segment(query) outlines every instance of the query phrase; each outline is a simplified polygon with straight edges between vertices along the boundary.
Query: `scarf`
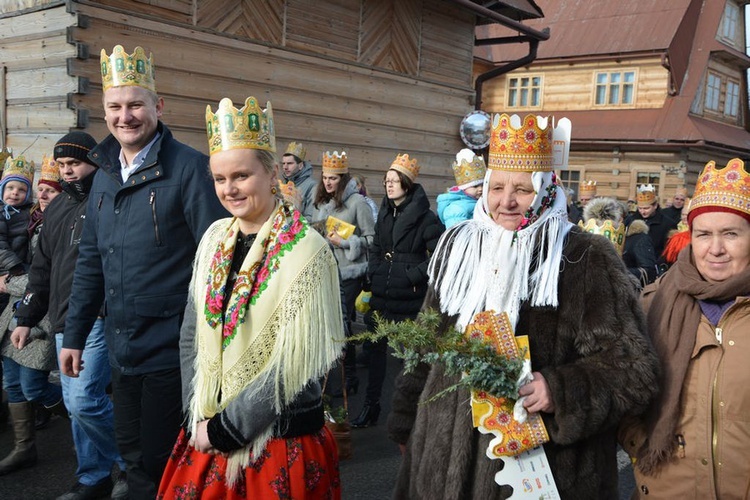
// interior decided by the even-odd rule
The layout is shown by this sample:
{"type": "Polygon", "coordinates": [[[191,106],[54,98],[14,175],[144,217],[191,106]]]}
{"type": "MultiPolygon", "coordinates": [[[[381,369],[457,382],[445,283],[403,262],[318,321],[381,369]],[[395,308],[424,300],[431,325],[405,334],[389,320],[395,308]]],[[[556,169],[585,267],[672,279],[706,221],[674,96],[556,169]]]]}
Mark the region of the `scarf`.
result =
{"type": "Polygon", "coordinates": [[[456,326],[463,331],[477,313],[491,309],[507,313],[512,327],[516,326],[521,304],[530,298],[532,306],[558,306],[557,290],[562,252],[566,236],[573,226],[567,219],[566,199],[562,188],[555,184],[554,172],[533,172],[532,181],[536,195],[520,226],[514,231],[507,230],[495,223],[489,212],[488,203],[489,181],[492,171],[488,170],[485,176],[482,203],[476,203],[473,219],[457,224],[446,231],[439,241],[428,269],[430,284],[439,292],[441,313],[458,316],[456,326]]]}
{"type": "Polygon", "coordinates": [[[38,203],[31,208],[30,212],[30,216],[29,223],[27,227],[29,238],[33,237],[36,230],[43,222],[44,217],[43,212],[40,207],[38,203]]]}
{"type": "Polygon", "coordinates": [[[637,465],[644,474],[653,474],[660,464],[672,455],[675,444],[674,433],[679,420],[681,395],[685,376],[695,344],[696,334],[701,318],[700,300],[727,301],[750,292],[750,268],[722,282],[714,283],[706,281],[696,269],[691,246],[689,245],[680,252],[676,263],[661,280],[648,311],[647,324],[655,350],[664,365],[662,377],[662,390],[658,398],[651,406],[646,415],[648,440],[638,454],[637,465]]]}
{"type": "MultiPolygon", "coordinates": [[[[189,421],[194,433],[198,422],[218,414],[241,393],[261,404],[271,404],[278,415],[289,405],[311,380],[323,376],[337,359],[341,348],[338,339],[343,338],[343,323],[339,293],[338,268],[325,240],[312,230],[300,213],[290,205],[279,202],[271,216],[261,228],[246,256],[231,290],[225,290],[239,231],[239,220],[223,218],[212,225],[201,240],[196,256],[190,291],[197,310],[195,371],[189,421]],[[260,394],[271,383],[273,400],[263,400],[260,394]]],[[[229,454],[226,476],[230,485],[237,480],[242,469],[260,457],[273,433],[273,423],[245,447],[229,454]]]]}

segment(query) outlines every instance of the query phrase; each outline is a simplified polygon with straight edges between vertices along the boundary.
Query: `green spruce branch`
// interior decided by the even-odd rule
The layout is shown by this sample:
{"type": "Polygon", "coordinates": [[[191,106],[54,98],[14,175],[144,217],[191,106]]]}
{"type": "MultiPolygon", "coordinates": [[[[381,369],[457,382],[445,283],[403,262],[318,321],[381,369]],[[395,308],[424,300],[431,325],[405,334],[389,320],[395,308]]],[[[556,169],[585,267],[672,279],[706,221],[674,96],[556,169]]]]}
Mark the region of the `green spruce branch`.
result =
{"type": "Polygon", "coordinates": [[[376,341],[385,338],[397,357],[404,360],[404,372],[412,372],[419,363],[444,364],[446,374],[460,376],[460,381],[430,399],[431,401],[463,386],[469,389],[484,391],[496,397],[504,397],[515,400],[519,397],[515,385],[522,367],[522,360],[511,360],[495,351],[493,347],[478,339],[467,338],[455,328],[439,333],[441,315],[433,309],[419,313],[416,319],[397,322],[386,320],[376,312],[374,316],[376,327],[375,332],[367,332],[348,338],[349,341],[376,341]]]}

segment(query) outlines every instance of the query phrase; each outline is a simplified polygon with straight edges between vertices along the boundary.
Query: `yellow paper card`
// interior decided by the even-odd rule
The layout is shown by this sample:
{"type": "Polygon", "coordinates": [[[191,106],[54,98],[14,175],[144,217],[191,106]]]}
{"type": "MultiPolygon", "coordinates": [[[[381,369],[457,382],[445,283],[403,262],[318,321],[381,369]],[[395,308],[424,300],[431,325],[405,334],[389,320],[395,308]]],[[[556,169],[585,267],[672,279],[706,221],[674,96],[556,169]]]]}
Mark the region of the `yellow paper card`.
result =
{"type": "Polygon", "coordinates": [[[356,226],[339,219],[332,216],[329,216],[326,221],[326,230],[328,234],[334,232],[338,234],[342,239],[347,239],[355,232],[356,226]]]}

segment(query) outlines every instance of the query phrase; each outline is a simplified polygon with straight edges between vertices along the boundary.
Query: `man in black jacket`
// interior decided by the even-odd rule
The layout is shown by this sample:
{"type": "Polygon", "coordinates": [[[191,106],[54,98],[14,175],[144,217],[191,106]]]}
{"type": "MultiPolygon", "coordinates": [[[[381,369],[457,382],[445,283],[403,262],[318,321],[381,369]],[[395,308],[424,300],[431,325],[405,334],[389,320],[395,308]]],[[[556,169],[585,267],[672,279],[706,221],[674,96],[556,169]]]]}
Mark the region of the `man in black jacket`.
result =
{"type": "MultiPolygon", "coordinates": [[[[40,234],[36,252],[29,272],[26,293],[16,313],[18,325],[15,333],[27,340],[31,329],[48,313],[59,351],[62,345],[63,334],[80,238],[86,213],[86,205],[96,169],[87,158],[88,152],[96,146],[95,139],[85,132],[70,132],[55,144],[54,157],[60,169],[63,193],[54,199],[45,212],[45,228],[40,234]]],[[[127,484],[121,474],[114,491],[111,476],[113,464],[117,463],[122,472],[126,469],[116,446],[113,421],[113,405],[106,392],[111,377],[105,340],[103,319],[98,319],[86,340],[83,361],[87,369],[76,378],[62,376],[63,396],[71,418],[72,433],[78,462],[76,473],[77,480],[72,490],[59,498],[69,500],[93,498],[111,494],[113,498],[127,498],[127,484]]]]}
{"type": "Polygon", "coordinates": [[[110,134],[89,153],[89,159],[99,167],[92,185],[73,283],[60,358],[61,373],[79,377],[81,356],[88,334],[100,313],[104,293],[105,335],[109,352],[114,403],[115,433],[119,450],[126,464],[130,498],[155,498],[159,482],[180,428],[182,414],[179,337],[197,245],[207,228],[216,220],[228,215],[219,202],[208,169],[208,157],[176,140],[167,126],[160,121],[165,102],[155,91],[153,60],[139,47],[130,55],[119,44],[109,56],[102,50],[101,63],[105,120],[110,134]]]}

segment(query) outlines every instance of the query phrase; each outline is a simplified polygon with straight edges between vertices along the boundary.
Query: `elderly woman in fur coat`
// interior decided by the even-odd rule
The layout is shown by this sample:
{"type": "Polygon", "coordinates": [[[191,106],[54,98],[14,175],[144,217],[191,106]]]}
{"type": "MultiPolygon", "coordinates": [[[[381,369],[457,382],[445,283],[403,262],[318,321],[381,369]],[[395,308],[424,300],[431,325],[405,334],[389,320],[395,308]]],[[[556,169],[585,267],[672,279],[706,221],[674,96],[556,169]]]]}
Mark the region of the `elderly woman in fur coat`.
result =
{"type": "MultiPolygon", "coordinates": [[[[551,169],[551,129],[543,118],[525,116],[522,126],[516,117],[494,116],[488,170],[484,182],[483,195],[472,220],[452,227],[441,239],[430,267],[431,286],[424,307],[438,309],[443,315],[442,329],[454,327],[463,331],[477,313],[490,310],[507,313],[517,335],[529,335],[533,380],[518,390],[527,412],[540,414],[551,440],[543,446],[559,495],[565,499],[601,499],[618,497],[615,429],[623,415],[642,413],[657,392],[657,361],[645,332],[645,323],[632,280],[612,245],[604,238],[581,231],[567,220],[565,196],[551,169]]],[[[505,466],[502,459],[491,460],[485,455],[492,435],[483,434],[473,427],[468,392],[462,388],[429,402],[425,401],[458,382],[438,363],[399,375],[388,425],[390,437],[403,446],[404,458],[396,485],[395,499],[512,499],[513,487],[495,483],[495,474],[505,466]]]]}

